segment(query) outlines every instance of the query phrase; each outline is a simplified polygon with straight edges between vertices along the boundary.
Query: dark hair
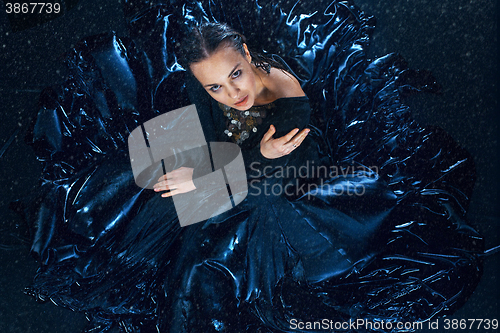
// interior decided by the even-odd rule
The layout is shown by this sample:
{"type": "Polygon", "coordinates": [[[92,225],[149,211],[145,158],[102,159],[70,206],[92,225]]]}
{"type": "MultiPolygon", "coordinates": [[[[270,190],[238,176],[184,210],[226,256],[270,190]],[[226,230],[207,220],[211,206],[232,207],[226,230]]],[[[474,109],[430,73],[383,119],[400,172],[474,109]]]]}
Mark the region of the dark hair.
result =
{"type": "MultiPolygon", "coordinates": [[[[201,61],[207,58],[211,55],[221,46],[225,44],[232,47],[244,56],[245,52],[243,45],[246,41],[245,37],[224,23],[212,23],[206,22],[191,28],[178,46],[179,62],[184,69],[190,71],[189,66],[193,63],[201,61]]],[[[278,62],[260,53],[253,52],[249,49],[250,55],[252,58],[252,62],[255,66],[263,69],[269,74],[272,66],[280,69],[285,70],[284,66],[278,62]]]]}

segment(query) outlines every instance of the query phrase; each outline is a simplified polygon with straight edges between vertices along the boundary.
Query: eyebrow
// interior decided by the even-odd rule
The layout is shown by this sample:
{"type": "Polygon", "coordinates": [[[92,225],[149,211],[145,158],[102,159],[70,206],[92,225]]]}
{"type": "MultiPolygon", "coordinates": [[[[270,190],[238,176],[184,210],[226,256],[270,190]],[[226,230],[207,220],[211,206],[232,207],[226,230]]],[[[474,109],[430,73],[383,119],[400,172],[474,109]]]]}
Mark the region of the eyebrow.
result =
{"type": "MultiPolygon", "coordinates": [[[[236,70],[241,64],[241,62],[237,63],[236,65],[229,74],[228,77],[231,77],[236,70]]],[[[208,84],[203,87],[208,87],[217,85],[219,84],[208,84]]]]}

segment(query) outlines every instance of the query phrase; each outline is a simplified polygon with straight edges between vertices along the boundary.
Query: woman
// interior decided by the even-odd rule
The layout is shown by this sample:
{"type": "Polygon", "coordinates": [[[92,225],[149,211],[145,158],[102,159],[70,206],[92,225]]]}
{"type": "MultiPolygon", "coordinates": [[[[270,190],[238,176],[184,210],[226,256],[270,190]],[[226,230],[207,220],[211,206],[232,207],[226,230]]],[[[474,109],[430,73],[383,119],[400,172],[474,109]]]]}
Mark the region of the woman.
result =
{"type": "MultiPolygon", "coordinates": [[[[186,47],[184,54],[192,56],[186,60],[186,66],[210,95],[218,102],[230,108],[241,111],[247,111],[250,107],[268,105],[277,100],[286,98],[305,97],[305,94],[296,78],[281,68],[274,68],[268,63],[255,66],[247,46],[243,41],[244,37],[224,25],[207,25],[202,26],[204,30],[194,29],[192,33],[196,35],[194,40],[184,42],[186,47]],[[203,38],[205,34],[214,36],[213,40],[207,41],[203,38]],[[197,45],[207,45],[207,49],[195,49],[197,45]],[[211,55],[203,59],[193,59],[193,55],[198,58],[202,55],[211,55]],[[208,82],[224,82],[224,85],[217,83],[208,84],[208,82]]],[[[271,125],[268,131],[262,138],[260,145],[260,154],[267,159],[274,159],[287,155],[297,148],[309,133],[309,129],[298,130],[294,129],[285,136],[273,139],[276,129],[271,125]]],[[[186,184],[182,175],[184,171],[188,177],[193,172],[183,169],[176,172],[180,178],[180,184],[187,186],[172,188],[176,181],[164,181],[156,185],[155,190],[173,190],[164,195],[166,197],[194,189],[194,183],[186,184]]],[[[249,129],[248,131],[240,130],[240,135],[235,134],[231,138],[241,142],[245,139],[246,135],[241,136],[241,132],[246,132],[249,136],[254,132],[249,129]]],[[[300,115],[292,115],[302,123],[307,123],[307,115],[300,121],[300,115]]],[[[231,131],[225,130],[225,134],[236,132],[236,126],[231,131]]],[[[254,117],[250,116],[247,120],[253,121],[254,117]]],[[[256,132],[258,127],[254,126],[252,128],[256,132]]],[[[167,174],[163,179],[169,178],[167,174]]]]}
{"type": "MultiPolygon", "coordinates": [[[[43,263],[31,291],[38,297],[89,314],[94,324],[88,331],[103,331],[119,324],[124,330],[169,332],[198,331],[254,332],[259,331],[297,331],[298,322],[314,322],[324,319],[339,323],[354,319],[391,322],[424,320],[457,308],[472,291],[480,275],[478,253],[481,249],[481,238],[463,222],[463,210],[466,206],[473,178],[470,158],[442,130],[422,128],[413,122],[400,99],[400,87],[410,87],[412,75],[394,54],[369,63],[361,51],[373,22],[350,4],[334,2],[335,16],[325,14],[327,21],[311,25],[311,44],[304,43],[287,51],[288,63],[307,77],[297,80],[285,64],[250,53],[243,37],[223,25],[203,25],[180,44],[184,49],[185,67],[201,85],[191,87],[188,93],[198,109],[207,141],[234,141],[243,151],[249,186],[247,198],[236,207],[202,223],[180,228],[172,202],[135,186],[122,142],[125,135],[150,117],[149,110],[171,111],[175,102],[165,98],[170,95],[185,103],[174,66],[165,66],[164,57],[179,38],[163,38],[168,45],[157,45],[157,34],[141,35],[142,29],[135,29],[134,44],[113,36],[99,36],[76,47],[72,57],[77,74],[56,93],[46,90],[32,137],[40,157],[47,161],[44,185],[28,216],[36,224],[33,251],[43,263]],[[124,53],[127,61],[119,78],[105,62],[123,64],[124,53]]],[[[159,180],[157,191],[169,190],[164,197],[194,190],[193,169],[185,167],[159,180]]],[[[138,27],[161,16],[162,8],[143,11],[129,21],[138,27]]],[[[201,22],[195,5],[180,18],[201,22]]],[[[161,18],[152,29],[172,33],[161,18]]],[[[302,30],[294,26],[277,31],[288,33],[302,30]]],[[[360,332],[371,328],[357,327],[360,332]]]]}
{"type": "MultiPolygon", "coordinates": [[[[322,140],[318,133],[308,136],[309,108],[307,99],[297,80],[283,69],[272,67],[261,58],[259,64],[255,64],[242,36],[226,26],[219,24],[205,24],[193,30],[191,40],[185,40],[186,66],[213,100],[212,116],[218,141],[233,140],[241,146],[248,173],[250,192],[246,200],[234,209],[207,221],[201,230],[193,227],[183,233],[179,254],[183,265],[169,274],[164,285],[174,304],[166,308],[179,309],[170,323],[179,323],[177,330],[194,318],[196,329],[209,330],[213,323],[202,318],[213,318],[222,325],[232,324],[241,327],[260,324],[284,330],[283,323],[276,323],[272,299],[276,293],[275,287],[287,276],[293,274],[300,282],[317,283],[359,268],[371,259],[379,246],[365,240],[378,235],[383,222],[394,206],[396,197],[370,169],[359,168],[349,174],[349,168],[345,168],[343,176],[331,174],[338,167],[317,149],[322,140]],[[259,320],[249,313],[239,317],[239,322],[224,316],[242,312],[246,306],[258,313],[259,320]],[[233,291],[216,302],[221,308],[214,314],[211,305],[220,290],[233,291]],[[370,201],[379,206],[370,208],[371,213],[351,211],[353,207],[366,205],[370,201]],[[194,303],[188,308],[198,309],[193,314],[177,305],[178,301],[184,304],[194,303]],[[192,253],[198,244],[205,244],[203,252],[192,253]],[[200,309],[210,309],[208,314],[200,309]]],[[[155,186],[156,191],[171,190],[163,196],[171,196],[195,189],[193,181],[186,181],[193,173],[193,169],[183,168],[163,176],[155,186]]]]}

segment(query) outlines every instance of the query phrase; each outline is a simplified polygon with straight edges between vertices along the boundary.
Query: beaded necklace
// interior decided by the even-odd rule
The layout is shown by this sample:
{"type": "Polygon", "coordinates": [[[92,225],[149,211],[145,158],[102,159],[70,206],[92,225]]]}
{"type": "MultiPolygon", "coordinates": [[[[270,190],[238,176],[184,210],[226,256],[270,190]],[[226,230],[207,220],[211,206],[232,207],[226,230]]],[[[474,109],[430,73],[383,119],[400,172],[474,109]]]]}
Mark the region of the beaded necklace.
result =
{"type": "Polygon", "coordinates": [[[240,145],[243,141],[249,138],[251,133],[257,132],[259,126],[262,122],[262,118],[265,118],[268,110],[274,107],[274,103],[270,103],[262,106],[254,106],[247,110],[243,111],[237,110],[221,103],[217,103],[226,117],[226,130],[223,132],[230,137],[236,143],[240,145]]]}

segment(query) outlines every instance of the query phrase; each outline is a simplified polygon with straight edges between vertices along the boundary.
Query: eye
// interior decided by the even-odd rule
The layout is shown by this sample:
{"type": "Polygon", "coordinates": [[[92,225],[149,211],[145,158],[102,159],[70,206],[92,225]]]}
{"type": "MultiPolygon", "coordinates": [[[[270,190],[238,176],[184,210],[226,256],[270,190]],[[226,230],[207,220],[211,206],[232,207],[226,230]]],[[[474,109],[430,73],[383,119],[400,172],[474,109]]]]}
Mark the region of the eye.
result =
{"type": "Polygon", "coordinates": [[[209,90],[213,92],[215,92],[219,90],[220,89],[220,85],[215,85],[209,88],[209,90]]]}
{"type": "Polygon", "coordinates": [[[242,69],[240,69],[236,71],[232,74],[232,78],[236,78],[240,76],[242,71],[240,70],[242,69]]]}

